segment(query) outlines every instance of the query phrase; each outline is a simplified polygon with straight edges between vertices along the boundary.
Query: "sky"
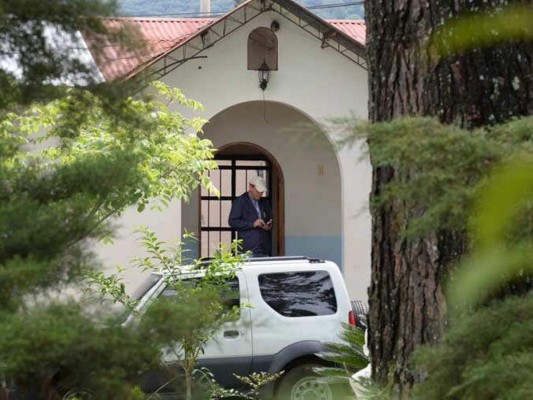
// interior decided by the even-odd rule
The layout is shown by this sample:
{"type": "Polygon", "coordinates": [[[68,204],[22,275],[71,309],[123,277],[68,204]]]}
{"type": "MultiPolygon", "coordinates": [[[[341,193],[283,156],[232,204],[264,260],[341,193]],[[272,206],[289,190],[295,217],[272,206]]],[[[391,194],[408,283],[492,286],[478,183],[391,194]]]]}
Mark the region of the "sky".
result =
{"type": "MultiPolygon", "coordinates": [[[[180,17],[217,16],[227,12],[235,6],[235,0],[211,0],[211,11],[213,15],[199,15],[200,6],[200,0],[118,0],[120,7],[120,15],[139,16],[180,17]]],[[[312,11],[321,17],[327,19],[359,19],[364,17],[362,1],[358,0],[295,0],[308,7],[312,11]]]]}

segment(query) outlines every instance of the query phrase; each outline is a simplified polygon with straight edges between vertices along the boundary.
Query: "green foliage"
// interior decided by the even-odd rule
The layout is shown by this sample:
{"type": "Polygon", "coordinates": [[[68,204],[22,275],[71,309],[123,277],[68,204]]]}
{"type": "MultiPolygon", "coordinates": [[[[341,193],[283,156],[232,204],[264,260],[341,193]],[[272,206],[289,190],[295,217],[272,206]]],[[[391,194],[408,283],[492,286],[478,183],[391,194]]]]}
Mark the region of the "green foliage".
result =
{"type": "Polygon", "coordinates": [[[19,387],[33,389],[31,399],[44,399],[44,392],[56,393],[56,390],[66,390],[72,387],[87,387],[92,389],[98,399],[106,399],[127,398],[140,372],[154,367],[159,362],[160,344],[153,337],[150,326],[124,327],[116,320],[106,319],[97,323],[94,317],[86,313],[78,304],[70,302],[40,305],[19,313],[4,313],[0,315],[0,376],[15,377],[19,387]]]}
{"type": "MultiPolygon", "coordinates": [[[[533,176],[532,172],[533,162],[530,156],[529,159],[517,160],[498,169],[493,175],[491,180],[482,192],[473,223],[472,229],[476,236],[476,248],[483,250],[488,249],[498,244],[508,242],[510,231],[519,218],[523,217],[523,211],[529,204],[533,194],[533,176]]],[[[520,237],[524,238],[524,231],[520,237]]]]}
{"type": "Polygon", "coordinates": [[[119,303],[123,305],[127,312],[133,312],[138,301],[129,296],[126,290],[126,286],[123,278],[118,274],[123,273],[124,269],[116,266],[117,274],[108,275],[102,271],[89,271],[86,276],[89,286],[85,288],[85,292],[90,296],[88,297],[98,298],[103,305],[107,302],[104,299],[110,298],[113,303],[119,303]],[[98,286],[95,294],[95,290],[94,286],[98,286]]]}
{"type": "MultiPolygon", "coordinates": [[[[513,282],[531,280],[531,243],[532,235],[531,206],[531,136],[533,131],[530,117],[505,124],[467,133],[482,140],[468,151],[470,143],[466,142],[467,152],[453,151],[450,155],[450,162],[462,165],[470,150],[474,151],[473,169],[460,167],[457,179],[464,186],[462,198],[468,200],[460,218],[450,225],[442,224],[442,219],[428,219],[429,232],[437,232],[441,227],[462,230],[470,229],[473,252],[452,276],[448,294],[452,304],[451,323],[442,344],[423,348],[417,352],[414,361],[418,376],[423,377],[423,382],[417,385],[415,399],[529,399],[533,390],[532,381],[533,351],[531,338],[533,331],[533,299],[530,295],[507,298],[502,301],[489,301],[501,286],[513,282]],[[477,153],[485,145],[488,153],[477,153]]],[[[483,12],[459,17],[444,24],[430,39],[430,50],[437,59],[471,51],[479,52],[486,48],[507,43],[531,40],[533,32],[531,23],[533,12],[530,4],[521,4],[507,7],[503,6],[483,12]]],[[[413,188],[407,178],[405,191],[397,190],[399,197],[389,200],[400,202],[405,199],[412,205],[413,188]]],[[[408,178],[421,173],[424,177],[433,167],[413,170],[409,165],[397,165],[408,178]]],[[[435,157],[437,173],[441,174],[440,154],[435,152],[423,153],[414,151],[411,155],[425,157],[425,162],[433,162],[427,157],[435,157]]],[[[422,199],[419,209],[419,214],[432,209],[436,203],[422,199]]],[[[519,77],[511,77],[513,86],[517,90],[524,85],[519,77]]],[[[427,191],[426,182],[422,178],[422,196],[427,191]]],[[[401,173],[391,178],[395,182],[401,182],[401,173]]],[[[383,159],[382,167],[387,167],[387,160],[383,159]]],[[[454,205],[443,204],[446,210],[454,205]]]]}
{"type": "MultiPolygon", "coordinates": [[[[99,266],[89,249],[89,241],[112,238],[111,221],[132,205],[141,210],[149,204],[162,207],[175,198],[187,199],[192,190],[202,184],[210,186],[206,171],[213,167],[211,144],[197,135],[204,121],[197,118],[187,119],[172,110],[178,107],[200,108],[199,104],[186,98],[178,91],[157,83],[152,90],[153,99],[124,96],[139,89],[135,82],[99,83],[91,65],[86,64],[79,50],[79,30],[100,37],[110,36],[126,46],[135,45],[124,31],[105,31],[100,18],[114,12],[114,0],[36,1],[0,0],[1,58],[17,61],[1,63],[0,72],[0,258],[0,394],[10,389],[5,382],[15,383],[19,391],[32,391],[27,397],[35,400],[52,398],[56,389],[67,390],[72,387],[90,387],[98,399],[139,399],[139,391],[134,384],[140,372],[160,362],[161,335],[145,324],[123,327],[121,318],[90,315],[82,304],[69,299],[65,285],[80,282],[87,272],[95,272],[99,266]]],[[[107,280],[107,287],[115,286],[114,298],[125,298],[125,289],[120,281],[107,280]]],[[[95,279],[104,278],[95,273],[95,279]]]]}
{"type": "Polygon", "coordinates": [[[473,251],[463,263],[449,289],[449,301],[457,308],[479,304],[491,296],[507,283],[520,280],[530,279],[533,272],[530,260],[533,255],[532,243],[533,237],[533,224],[531,218],[533,192],[532,157],[528,151],[525,155],[519,155],[495,170],[490,181],[482,190],[471,225],[473,240],[473,251]]]}
{"type": "Polygon", "coordinates": [[[262,387],[279,379],[283,375],[284,371],[279,371],[281,372],[271,374],[267,372],[261,372],[259,373],[255,372],[245,377],[234,374],[234,376],[249,388],[250,392],[245,396],[241,396],[241,397],[254,400],[260,398],[260,391],[262,387]]]}
{"type": "Polygon", "coordinates": [[[114,115],[109,115],[104,101],[87,91],[73,91],[60,101],[53,102],[45,106],[35,106],[19,119],[13,120],[14,125],[26,127],[40,127],[49,130],[39,141],[54,138],[61,138],[61,145],[35,155],[26,155],[30,159],[38,158],[47,165],[54,163],[61,165],[64,179],[70,184],[83,173],[83,187],[93,195],[99,195],[104,202],[99,209],[105,214],[118,205],[122,206],[137,203],[141,209],[153,197],[158,197],[164,206],[173,198],[187,199],[190,192],[201,183],[211,185],[204,170],[213,168],[211,142],[196,135],[205,121],[198,118],[187,119],[177,112],[171,112],[169,106],[181,105],[196,110],[201,108],[201,104],[186,98],[177,88],[170,88],[162,83],[156,81],[153,85],[159,95],[152,101],[127,100],[122,106],[120,122],[114,115]],[[84,113],[76,118],[68,110],[83,109],[84,113]],[[117,191],[111,196],[108,192],[111,187],[117,191]],[[103,172],[101,166],[105,162],[107,169],[103,172]],[[115,188],[119,181],[123,187],[115,188]]]}
{"type": "Polygon", "coordinates": [[[529,118],[524,118],[494,128],[490,135],[510,154],[490,172],[490,177],[482,187],[478,194],[469,225],[472,239],[472,251],[462,264],[449,289],[449,300],[452,306],[459,308],[481,302],[497,293],[499,289],[507,283],[527,280],[533,273],[530,262],[532,254],[531,244],[533,240],[533,222],[531,218],[533,191],[532,131],[529,118]]]}
{"type": "Polygon", "coordinates": [[[459,399],[463,400],[476,399],[528,399],[533,391],[533,298],[530,294],[528,297],[509,298],[478,310],[476,313],[461,317],[452,324],[442,344],[420,350],[415,357],[416,366],[429,377],[417,387],[416,391],[421,399],[459,399]]]}
{"type": "Polygon", "coordinates": [[[407,236],[423,235],[445,229],[463,231],[467,230],[470,213],[482,189],[496,166],[521,154],[532,154],[531,132],[533,131],[533,118],[526,118],[507,123],[500,126],[469,131],[450,125],[444,125],[433,119],[427,118],[404,118],[385,123],[370,124],[362,123],[356,127],[356,138],[363,136],[368,139],[371,160],[374,166],[380,168],[392,167],[395,175],[383,186],[383,190],[372,198],[372,207],[390,204],[401,204],[409,221],[408,225],[403,227],[407,236]]]}
{"type": "Polygon", "coordinates": [[[368,378],[361,378],[357,381],[358,383],[358,393],[356,397],[357,400],[390,400],[399,398],[399,396],[396,392],[391,380],[386,386],[381,386],[372,380],[368,378]]]}
{"type": "Polygon", "coordinates": [[[4,61],[0,67],[0,110],[15,110],[19,104],[29,105],[34,101],[45,101],[62,96],[66,88],[61,85],[84,86],[108,99],[112,93],[130,91],[130,85],[117,82],[111,91],[108,84],[99,84],[99,76],[87,59],[87,55],[80,49],[79,30],[95,35],[111,37],[128,48],[135,46],[122,31],[107,31],[101,21],[101,16],[110,16],[116,12],[116,0],[77,0],[73,1],[53,0],[44,1],[30,0],[23,1],[13,0],[0,0],[0,40],[3,44],[0,55],[4,61]]]}
{"type": "Polygon", "coordinates": [[[410,217],[409,226],[404,227],[407,235],[419,235],[444,229],[470,231],[472,253],[451,276],[450,288],[451,314],[456,318],[443,344],[420,352],[417,358],[417,368],[420,374],[428,377],[417,390],[420,399],[472,399],[523,398],[530,391],[532,348],[524,337],[531,332],[531,296],[521,299],[512,299],[484,308],[472,308],[494,296],[500,288],[511,281],[522,280],[531,274],[533,226],[531,219],[531,199],[533,184],[531,170],[533,119],[526,118],[498,126],[469,132],[428,119],[405,119],[367,127],[371,158],[375,166],[384,168],[392,166],[395,174],[375,200],[378,205],[402,204],[410,217]],[[457,315],[476,309],[476,313],[461,317],[457,315]]]}
{"type": "Polygon", "coordinates": [[[533,194],[532,160],[528,158],[508,164],[498,169],[482,192],[475,216],[472,220],[472,228],[474,239],[473,251],[463,263],[450,287],[449,299],[452,305],[459,308],[465,305],[478,304],[492,295],[505,284],[513,280],[522,279],[533,274],[531,260],[533,255],[531,210],[533,194]]]}
{"type": "Polygon", "coordinates": [[[360,328],[345,324],[341,337],[342,343],[326,343],[327,351],[317,355],[329,363],[334,364],[336,367],[326,367],[316,368],[315,371],[321,376],[325,377],[329,381],[335,383],[343,382],[346,383],[354,373],[364,368],[368,365],[369,361],[368,357],[364,353],[363,348],[365,341],[364,331],[360,328]]]}
{"type": "Polygon", "coordinates": [[[530,5],[518,4],[494,9],[489,12],[485,11],[468,15],[462,15],[455,19],[450,20],[440,27],[431,37],[430,46],[433,52],[438,56],[445,57],[458,53],[462,53],[482,47],[487,47],[513,41],[531,40],[533,36],[533,27],[531,23],[533,19],[533,10],[530,5]]]}
{"type": "Polygon", "coordinates": [[[213,374],[206,368],[199,368],[194,371],[195,386],[201,386],[204,390],[204,392],[198,395],[198,390],[195,390],[196,398],[199,400],[207,399],[212,400],[218,400],[228,398],[235,400],[243,398],[246,400],[247,396],[232,388],[225,388],[221,386],[216,381],[213,374]]]}
{"type": "Polygon", "coordinates": [[[1,307],[14,303],[29,291],[34,292],[43,287],[55,286],[71,280],[87,267],[88,253],[83,250],[83,240],[109,235],[109,220],[134,204],[140,211],[155,197],[155,206],[166,206],[173,198],[187,199],[192,190],[202,183],[212,188],[206,171],[214,167],[211,143],[195,134],[203,122],[199,119],[186,119],[180,113],[170,112],[169,107],[175,103],[198,108],[198,104],[187,99],[177,90],[155,83],[160,94],[157,99],[149,102],[129,99],[122,103],[121,115],[109,114],[104,101],[90,92],[73,89],[63,98],[44,105],[34,105],[21,115],[7,114],[0,125],[0,136],[4,139],[0,161],[0,227],[5,236],[0,246],[1,307]],[[28,151],[22,146],[40,145],[43,150],[28,151]]]}
{"type": "MultiPolygon", "coordinates": [[[[158,360],[154,349],[162,349],[164,335],[147,328],[142,335],[117,327],[102,330],[98,328],[102,323],[87,317],[73,304],[66,304],[59,313],[55,305],[48,306],[50,291],[60,291],[68,284],[80,282],[87,272],[95,279],[106,277],[95,272],[98,266],[87,247],[88,240],[112,236],[110,223],[128,207],[135,206],[140,210],[150,203],[157,207],[164,207],[174,198],[187,199],[192,190],[202,184],[211,187],[206,172],[213,167],[211,143],[196,134],[204,122],[200,119],[188,119],[169,109],[177,105],[199,108],[199,104],[184,97],[178,90],[156,83],[153,90],[156,97],[150,101],[128,98],[111,105],[103,98],[81,89],[69,89],[63,98],[44,104],[35,104],[19,114],[5,113],[0,120],[0,188],[0,229],[3,235],[0,245],[0,309],[2,313],[3,345],[2,360],[6,363],[6,372],[12,380],[29,384],[27,377],[54,374],[57,368],[86,373],[71,379],[73,384],[81,384],[96,388],[101,398],[115,398],[109,392],[124,393],[132,387],[132,380],[145,366],[158,360]],[[23,322],[39,333],[27,334],[34,342],[20,342],[15,334],[23,322]],[[126,356],[133,349],[145,348],[150,354],[139,351],[139,358],[126,356]],[[93,356],[94,352],[106,357],[105,367],[93,356]],[[90,341],[85,337],[88,331],[98,342],[90,341]]],[[[123,283],[111,279],[106,282],[108,288],[114,287],[115,300],[126,298],[123,283]]],[[[34,397],[44,396],[42,392],[34,397]]]]}
{"type": "MultiPolygon", "coordinates": [[[[533,343],[531,334],[533,330],[533,299],[531,292],[521,297],[507,297],[502,300],[492,300],[501,288],[511,283],[531,281],[532,271],[531,265],[533,230],[531,217],[533,188],[531,147],[532,131],[529,117],[493,128],[493,137],[510,150],[511,155],[492,172],[487,184],[482,187],[470,225],[473,241],[472,252],[462,263],[449,285],[448,297],[453,308],[451,326],[441,344],[419,350],[415,357],[415,366],[428,378],[415,389],[420,399],[528,399],[532,392],[533,343]]],[[[487,47],[515,40],[531,39],[533,32],[531,28],[532,8],[525,5],[515,5],[455,20],[445,24],[432,40],[435,51],[441,56],[487,47]]],[[[523,84],[517,80],[512,83],[517,87],[523,84]]]]}

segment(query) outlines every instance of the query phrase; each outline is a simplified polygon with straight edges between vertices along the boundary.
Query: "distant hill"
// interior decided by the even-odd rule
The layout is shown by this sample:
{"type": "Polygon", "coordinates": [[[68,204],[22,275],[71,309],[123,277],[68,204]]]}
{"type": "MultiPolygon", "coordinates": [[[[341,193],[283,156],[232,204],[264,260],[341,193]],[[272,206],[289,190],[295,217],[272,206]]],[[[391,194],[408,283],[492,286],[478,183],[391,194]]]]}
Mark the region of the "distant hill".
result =
{"type": "MultiPolygon", "coordinates": [[[[118,0],[119,6],[119,15],[124,16],[142,16],[165,17],[200,17],[200,0],[118,0]]],[[[359,19],[364,18],[364,11],[362,5],[352,5],[359,2],[355,0],[297,0],[297,2],[307,7],[313,12],[324,19],[359,19]],[[349,5],[340,5],[342,4],[351,4],[349,5]]],[[[202,15],[205,16],[217,16],[231,10],[240,0],[211,0],[211,15],[202,15]]]]}

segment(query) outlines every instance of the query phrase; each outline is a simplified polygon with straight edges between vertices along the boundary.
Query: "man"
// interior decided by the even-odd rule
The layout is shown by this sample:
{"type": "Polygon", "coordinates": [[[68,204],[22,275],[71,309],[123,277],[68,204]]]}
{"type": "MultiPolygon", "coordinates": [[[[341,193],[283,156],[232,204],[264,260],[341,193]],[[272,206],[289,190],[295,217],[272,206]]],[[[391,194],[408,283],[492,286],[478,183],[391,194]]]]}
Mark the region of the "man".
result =
{"type": "Polygon", "coordinates": [[[252,257],[266,257],[271,256],[271,232],[273,224],[271,207],[267,200],[262,198],[267,191],[265,180],[259,176],[255,176],[250,179],[249,184],[248,191],[236,198],[233,202],[228,221],[230,226],[238,231],[238,238],[243,240],[242,250],[252,252],[252,257]]]}

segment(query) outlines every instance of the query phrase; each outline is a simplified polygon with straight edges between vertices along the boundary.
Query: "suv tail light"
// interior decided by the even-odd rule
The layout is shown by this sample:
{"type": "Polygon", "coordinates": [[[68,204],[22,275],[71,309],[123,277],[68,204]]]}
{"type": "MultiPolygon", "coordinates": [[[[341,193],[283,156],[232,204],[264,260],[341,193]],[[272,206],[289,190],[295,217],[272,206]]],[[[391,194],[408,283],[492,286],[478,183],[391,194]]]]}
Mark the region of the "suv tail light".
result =
{"type": "Polygon", "coordinates": [[[356,318],[354,313],[351,309],[351,311],[349,311],[348,317],[349,325],[352,326],[356,327],[356,318]]]}

